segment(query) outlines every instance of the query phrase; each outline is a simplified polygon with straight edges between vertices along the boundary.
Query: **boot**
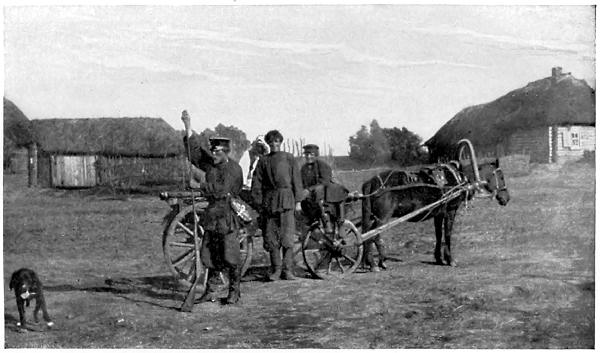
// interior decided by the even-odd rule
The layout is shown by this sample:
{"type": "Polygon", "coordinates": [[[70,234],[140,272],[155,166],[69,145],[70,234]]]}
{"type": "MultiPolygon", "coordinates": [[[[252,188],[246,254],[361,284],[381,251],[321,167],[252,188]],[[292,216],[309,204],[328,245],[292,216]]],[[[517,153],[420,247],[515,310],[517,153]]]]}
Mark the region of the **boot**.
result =
{"type": "Polygon", "coordinates": [[[294,267],[293,248],[284,248],[283,251],[284,257],[285,271],[284,269],[282,278],[286,280],[295,280],[296,278],[293,272],[294,267]]]}
{"type": "Polygon", "coordinates": [[[268,277],[270,281],[278,281],[280,278],[282,270],[282,261],[281,256],[280,249],[275,249],[277,250],[272,250],[270,253],[271,264],[272,268],[272,272],[268,277]]]}
{"type": "Polygon", "coordinates": [[[240,299],[240,295],[241,267],[237,265],[229,268],[229,279],[230,283],[229,288],[229,292],[228,296],[226,300],[226,304],[237,304],[240,299]]]}
{"type": "Polygon", "coordinates": [[[195,300],[195,303],[214,302],[218,299],[212,285],[210,282],[211,277],[215,277],[215,271],[211,269],[207,269],[209,272],[205,290],[201,297],[200,298],[195,300]]]}
{"type": "Polygon", "coordinates": [[[387,270],[387,267],[385,263],[386,257],[386,250],[385,245],[383,241],[379,236],[375,241],[375,243],[379,256],[378,266],[383,270],[387,270]]]}
{"type": "Polygon", "coordinates": [[[215,297],[215,293],[209,290],[206,290],[202,296],[198,299],[195,300],[196,303],[213,302],[214,302],[218,299],[215,297]]]}

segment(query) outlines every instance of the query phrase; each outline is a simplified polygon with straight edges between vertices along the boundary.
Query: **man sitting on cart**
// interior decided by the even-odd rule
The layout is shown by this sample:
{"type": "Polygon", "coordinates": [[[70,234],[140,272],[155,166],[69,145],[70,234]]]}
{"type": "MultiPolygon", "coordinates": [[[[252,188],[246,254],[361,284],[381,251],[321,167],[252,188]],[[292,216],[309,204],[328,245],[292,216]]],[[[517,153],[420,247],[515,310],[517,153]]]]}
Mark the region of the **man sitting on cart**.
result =
{"type": "MultiPolygon", "coordinates": [[[[240,247],[236,232],[235,215],[231,208],[230,199],[238,196],[243,186],[243,172],[238,163],[229,158],[230,142],[229,138],[215,137],[210,139],[210,152],[205,150],[201,145],[200,136],[196,134],[192,135],[190,127],[190,117],[184,112],[182,119],[186,128],[186,135],[184,139],[184,145],[189,138],[190,146],[190,155],[191,163],[205,172],[205,182],[200,187],[202,194],[209,202],[202,225],[206,231],[201,250],[201,258],[210,274],[222,271],[227,273],[229,278],[229,293],[226,301],[227,305],[238,303],[240,296],[241,265],[240,247]]],[[[215,300],[213,292],[208,287],[205,294],[201,297],[200,301],[210,301],[215,300]]]]}
{"type": "Polygon", "coordinates": [[[311,223],[321,218],[326,232],[333,232],[333,222],[339,221],[343,221],[342,216],[341,204],[347,196],[347,192],[346,188],[339,184],[333,182],[332,169],[326,162],[319,158],[319,146],[312,144],[303,145],[305,162],[301,169],[301,177],[306,198],[302,202],[302,210],[311,223]],[[330,203],[325,207],[331,207],[330,213],[335,219],[329,220],[325,214],[324,203],[330,203]]]}

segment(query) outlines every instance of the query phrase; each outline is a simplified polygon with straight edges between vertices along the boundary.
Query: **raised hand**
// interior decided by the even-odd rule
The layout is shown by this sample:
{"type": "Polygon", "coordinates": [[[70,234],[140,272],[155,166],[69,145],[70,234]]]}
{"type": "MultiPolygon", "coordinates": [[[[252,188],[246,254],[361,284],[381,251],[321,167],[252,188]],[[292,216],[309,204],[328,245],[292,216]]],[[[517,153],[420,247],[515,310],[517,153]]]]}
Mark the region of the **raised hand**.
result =
{"type": "Polygon", "coordinates": [[[189,132],[191,129],[191,121],[189,116],[187,112],[187,110],[183,110],[181,118],[184,124],[186,132],[189,132]]]}

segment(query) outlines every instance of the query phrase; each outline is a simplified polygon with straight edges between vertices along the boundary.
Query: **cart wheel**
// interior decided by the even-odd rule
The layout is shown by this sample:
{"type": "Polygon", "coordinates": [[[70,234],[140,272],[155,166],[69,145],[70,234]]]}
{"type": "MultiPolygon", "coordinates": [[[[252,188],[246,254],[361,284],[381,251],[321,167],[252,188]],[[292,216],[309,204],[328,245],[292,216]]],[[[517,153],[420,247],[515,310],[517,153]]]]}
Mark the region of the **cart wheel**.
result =
{"type": "MultiPolygon", "coordinates": [[[[186,286],[190,286],[194,280],[195,276],[195,254],[193,234],[193,229],[192,206],[187,206],[178,213],[166,227],[163,238],[163,251],[168,268],[173,275],[180,284],[186,286]]],[[[246,272],[251,262],[251,258],[253,250],[252,236],[240,236],[241,261],[242,267],[242,275],[246,272]]],[[[203,227],[199,226],[198,234],[201,238],[204,233],[203,227]]],[[[202,209],[196,206],[196,212],[199,213],[202,209]]]]}
{"type": "Polygon", "coordinates": [[[314,227],[309,230],[304,240],[302,249],[305,263],[309,271],[316,277],[322,279],[340,278],[352,273],[357,269],[361,262],[363,247],[359,232],[352,222],[345,220],[341,228],[332,234],[324,234],[319,227],[314,227]]]}

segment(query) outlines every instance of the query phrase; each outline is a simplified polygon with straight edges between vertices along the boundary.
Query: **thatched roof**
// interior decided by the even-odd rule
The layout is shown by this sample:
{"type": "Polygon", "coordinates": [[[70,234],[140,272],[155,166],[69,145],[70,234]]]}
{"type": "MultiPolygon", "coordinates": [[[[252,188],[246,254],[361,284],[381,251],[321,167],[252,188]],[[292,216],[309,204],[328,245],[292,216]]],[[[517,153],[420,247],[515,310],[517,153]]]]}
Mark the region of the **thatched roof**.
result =
{"type": "Polygon", "coordinates": [[[4,107],[4,135],[5,145],[11,145],[19,147],[25,146],[29,144],[33,141],[33,134],[30,121],[18,107],[11,101],[5,98],[3,99],[4,107]]]}
{"type": "Polygon", "coordinates": [[[515,131],[553,125],[595,125],[595,91],[583,80],[576,79],[569,74],[564,74],[560,74],[530,83],[526,86],[515,90],[489,103],[465,108],[444,125],[434,136],[424,143],[431,149],[441,150],[449,149],[458,141],[463,138],[468,138],[476,146],[491,146],[503,141],[515,131]]]}
{"type": "Polygon", "coordinates": [[[167,157],[182,154],[184,150],[181,132],[180,134],[161,118],[94,118],[90,119],[49,119],[31,120],[41,150],[52,153],[79,154],[95,154],[111,156],[167,157]]]}

